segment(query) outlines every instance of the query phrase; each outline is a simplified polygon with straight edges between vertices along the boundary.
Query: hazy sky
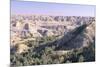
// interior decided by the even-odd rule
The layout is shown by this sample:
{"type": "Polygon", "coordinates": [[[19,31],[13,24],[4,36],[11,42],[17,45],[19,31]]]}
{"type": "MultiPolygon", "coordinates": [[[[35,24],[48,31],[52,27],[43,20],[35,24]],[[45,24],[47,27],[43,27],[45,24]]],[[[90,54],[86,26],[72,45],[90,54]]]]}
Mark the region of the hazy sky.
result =
{"type": "Polygon", "coordinates": [[[96,9],[95,5],[80,5],[70,4],[66,4],[52,3],[37,2],[31,1],[11,1],[11,14],[38,14],[51,15],[55,15],[70,16],[95,16],[95,13],[96,9]]]}

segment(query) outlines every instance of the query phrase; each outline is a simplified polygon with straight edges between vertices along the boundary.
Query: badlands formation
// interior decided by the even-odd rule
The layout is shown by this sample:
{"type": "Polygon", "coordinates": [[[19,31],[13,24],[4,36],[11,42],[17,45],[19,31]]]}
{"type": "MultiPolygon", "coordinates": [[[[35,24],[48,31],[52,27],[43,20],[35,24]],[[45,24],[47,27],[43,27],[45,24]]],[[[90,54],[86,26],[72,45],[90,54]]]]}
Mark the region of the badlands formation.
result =
{"type": "MultiPolygon", "coordinates": [[[[19,49],[21,45],[22,49],[21,47],[21,51],[19,50],[18,50],[19,52],[23,51],[25,49],[29,49],[25,47],[28,47],[24,44],[26,46],[22,47],[23,46],[23,43],[28,41],[31,40],[36,40],[37,37],[44,37],[49,36],[47,37],[54,36],[58,36],[60,37],[61,35],[61,39],[57,41],[59,41],[60,42],[56,42],[60,45],[64,45],[62,44],[66,43],[68,44],[70,43],[67,43],[68,38],[69,39],[71,40],[73,37],[71,39],[71,35],[69,36],[70,33],[69,32],[73,31],[75,29],[76,29],[81,26],[86,24],[90,24],[90,27],[89,25],[86,29],[86,32],[83,34],[86,34],[87,37],[85,38],[90,38],[91,41],[91,37],[94,37],[95,35],[95,29],[94,31],[95,27],[94,29],[95,25],[94,27],[95,18],[94,17],[90,17],[74,16],[49,16],[45,15],[47,16],[43,15],[12,15],[11,18],[11,44],[10,46],[12,47],[18,45],[19,49]],[[91,25],[90,23],[91,23],[93,24],[91,25]]],[[[83,35],[79,35],[75,38],[74,36],[74,40],[72,40],[73,42],[69,42],[71,43],[70,44],[73,44],[73,48],[74,46],[75,45],[72,43],[74,42],[76,42],[77,45],[78,43],[78,47],[79,45],[80,44],[75,41],[76,39],[77,40],[78,38],[81,43],[81,41],[85,43],[86,43],[88,42],[84,42],[84,40],[80,40],[84,38],[80,37],[83,35]]],[[[76,32],[72,33],[74,34],[76,32]]]]}

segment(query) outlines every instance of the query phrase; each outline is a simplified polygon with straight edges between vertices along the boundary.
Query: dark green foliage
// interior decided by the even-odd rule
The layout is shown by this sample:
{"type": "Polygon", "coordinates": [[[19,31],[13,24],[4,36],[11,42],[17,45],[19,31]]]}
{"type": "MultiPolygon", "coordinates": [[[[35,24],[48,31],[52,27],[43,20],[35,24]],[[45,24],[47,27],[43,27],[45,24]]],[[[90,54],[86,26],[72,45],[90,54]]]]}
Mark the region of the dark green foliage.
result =
{"type": "Polygon", "coordinates": [[[59,56],[56,54],[54,54],[54,48],[50,47],[45,47],[45,49],[40,51],[39,53],[33,52],[33,48],[34,50],[33,45],[34,47],[33,42],[29,43],[30,48],[27,52],[19,54],[15,53],[11,54],[11,59],[10,57],[11,65],[21,66],[25,65],[23,66],[30,65],[34,65],[47,64],[51,64],[64,63],[79,62],[84,62],[95,61],[95,50],[94,52],[95,49],[94,44],[92,44],[87,47],[86,47],[79,49],[75,49],[71,51],[64,55],[60,56],[59,56]]]}
{"type": "Polygon", "coordinates": [[[94,52],[95,48],[93,45],[94,44],[90,44],[88,47],[84,47],[80,49],[75,49],[71,52],[70,52],[66,55],[66,59],[63,61],[64,63],[68,61],[71,62],[86,62],[95,61],[95,50],[94,52]]]}

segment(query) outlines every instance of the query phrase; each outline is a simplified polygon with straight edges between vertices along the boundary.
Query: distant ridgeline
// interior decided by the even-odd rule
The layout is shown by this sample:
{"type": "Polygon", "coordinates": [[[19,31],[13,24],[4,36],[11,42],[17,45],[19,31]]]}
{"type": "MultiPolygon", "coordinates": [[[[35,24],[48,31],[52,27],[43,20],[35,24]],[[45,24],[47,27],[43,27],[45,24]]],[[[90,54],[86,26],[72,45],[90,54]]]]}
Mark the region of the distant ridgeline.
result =
{"type": "Polygon", "coordinates": [[[83,22],[88,21],[96,20],[95,19],[95,17],[88,16],[84,17],[86,16],[57,16],[43,15],[11,15],[11,19],[12,21],[17,20],[24,20],[28,19],[26,20],[39,21],[60,21],[58,22],[62,21],[60,22],[68,21],[73,22],[71,21],[75,22],[76,20],[76,24],[78,22],[85,21],[83,22]]]}

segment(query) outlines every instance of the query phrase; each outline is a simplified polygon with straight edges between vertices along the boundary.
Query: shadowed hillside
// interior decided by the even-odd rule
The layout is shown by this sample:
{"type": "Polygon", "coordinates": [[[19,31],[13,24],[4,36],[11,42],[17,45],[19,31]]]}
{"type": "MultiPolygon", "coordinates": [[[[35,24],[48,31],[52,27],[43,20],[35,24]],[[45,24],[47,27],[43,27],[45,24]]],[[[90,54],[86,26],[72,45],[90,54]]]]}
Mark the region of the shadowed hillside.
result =
{"type": "MultiPolygon", "coordinates": [[[[84,40],[85,38],[89,33],[86,33],[85,35],[85,33],[87,29],[85,28],[89,27],[88,28],[92,25],[94,25],[94,21],[93,23],[85,24],[81,26],[80,26],[73,30],[64,35],[63,37],[52,42],[51,42],[41,45],[33,50],[34,51],[38,51],[39,52],[44,49],[46,48],[44,47],[50,47],[55,46],[55,50],[69,50],[79,48],[86,46],[88,46],[88,44],[84,44],[84,42],[88,40],[90,43],[91,41],[90,42],[89,39],[84,40]]],[[[91,38],[93,41],[94,36],[92,36],[91,38]]],[[[95,31],[91,32],[92,33],[95,31]]],[[[88,29],[88,31],[89,31],[89,30],[88,29]]]]}

